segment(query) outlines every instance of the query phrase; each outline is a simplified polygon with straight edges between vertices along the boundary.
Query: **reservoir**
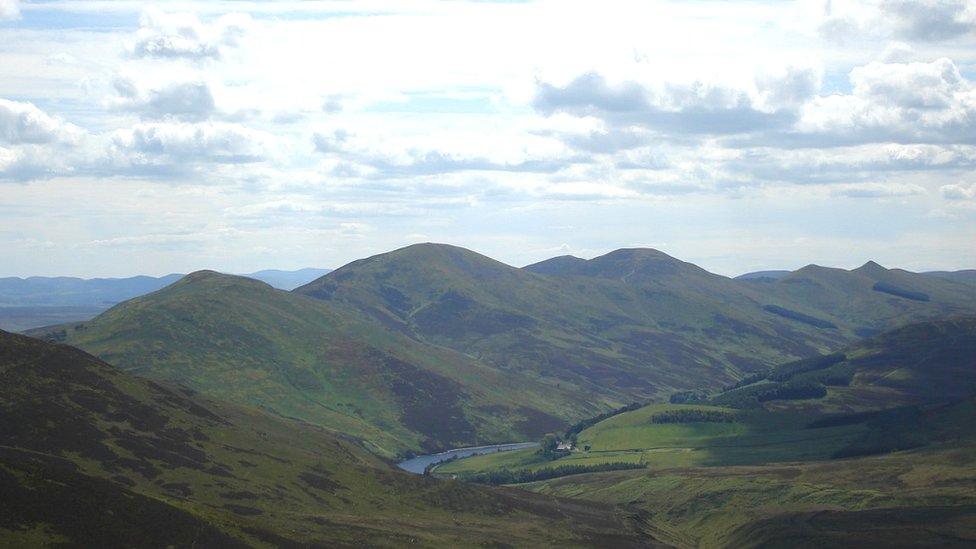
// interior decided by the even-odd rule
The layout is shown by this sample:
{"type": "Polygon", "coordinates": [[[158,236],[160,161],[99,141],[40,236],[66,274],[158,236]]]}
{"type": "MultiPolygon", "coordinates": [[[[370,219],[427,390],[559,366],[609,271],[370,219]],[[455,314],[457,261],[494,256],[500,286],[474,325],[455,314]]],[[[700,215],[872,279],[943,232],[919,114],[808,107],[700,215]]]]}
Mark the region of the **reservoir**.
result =
{"type": "Polygon", "coordinates": [[[523,442],[521,443],[514,443],[454,449],[439,453],[419,456],[398,463],[398,467],[409,472],[417,474],[422,474],[428,465],[435,464],[454,458],[460,458],[497,452],[517,450],[540,446],[538,442],[523,442]]]}

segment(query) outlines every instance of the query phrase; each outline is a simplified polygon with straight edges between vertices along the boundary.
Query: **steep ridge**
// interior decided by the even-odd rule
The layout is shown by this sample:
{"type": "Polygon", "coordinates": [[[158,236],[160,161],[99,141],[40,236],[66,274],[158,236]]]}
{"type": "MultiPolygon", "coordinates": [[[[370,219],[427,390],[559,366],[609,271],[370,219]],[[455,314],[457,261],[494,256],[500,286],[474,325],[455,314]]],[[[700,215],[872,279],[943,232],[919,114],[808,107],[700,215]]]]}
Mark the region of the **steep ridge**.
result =
{"type": "Polygon", "coordinates": [[[823,352],[905,321],[976,310],[976,301],[968,300],[957,285],[934,279],[925,285],[930,301],[913,300],[891,294],[917,288],[911,275],[882,269],[870,275],[837,270],[838,279],[804,283],[805,272],[793,273],[780,283],[731,280],[651,249],[621,249],[588,261],[567,256],[517,269],[462,248],[436,244],[420,244],[354,262],[294,291],[366,317],[417,340],[453,349],[509,371],[521,371],[578,392],[605,395],[619,402],[659,398],[674,390],[703,384],[717,387],[780,362],[823,352]],[[820,306],[807,286],[823,289],[840,310],[861,299],[867,305],[836,315],[830,306],[820,306]],[[907,301],[888,305],[879,315],[870,311],[876,302],[907,301]],[[878,283],[888,284],[879,291],[873,288],[878,283]]]}
{"type": "Polygon", "coordinates": [[[396,471],[348,439],[304,423],[205,398],[185,389],[149,381],[123,372],[79,350],[0,331],[0,500],[0,545],[145,546],[296,547],[500,545],[636,546],[656,543],[638,531],[639,525],[609,506],[442,481],[396,471]]]}
{"type": "Polygon", "coordinates": [[[206,271],[191,274],[167,288],[117,306],[89,322],[45,332],[45,337],[68,342],[139,375],[179,383],[218,398],[255,405],[369,440],[375,452],[389,456],[409,450],[436,450],[463,445],[531,439],[564,425],[564,419],[591,414],[595,405],[573,401],[564,390],[495,369],[451,350],[430,346],[339,313],[327,303],[275,289],[255,280],[206,271]],[[559,410],[563,417],[553,417],[551,410],[559,410]]]}

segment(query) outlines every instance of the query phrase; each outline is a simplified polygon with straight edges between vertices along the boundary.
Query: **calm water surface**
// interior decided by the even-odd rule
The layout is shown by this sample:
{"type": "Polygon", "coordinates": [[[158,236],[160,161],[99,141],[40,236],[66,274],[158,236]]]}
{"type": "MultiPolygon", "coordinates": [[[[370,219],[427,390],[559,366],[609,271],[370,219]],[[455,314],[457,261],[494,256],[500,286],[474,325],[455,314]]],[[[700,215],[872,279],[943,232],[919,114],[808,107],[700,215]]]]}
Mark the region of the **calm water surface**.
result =
{"type": "Polygon", "coordinates": [[[422,474],[425,469],[428,465],[442,462],[454,457],[461,458],[475,455],[479,455],[504,451],[509,451],[535,447],[539,446],[539,442],[523,442],[521,443],[514,443],[466,448],[453,449],[441,453],[418,456],[401,462],[397,465],[402,469],[412,473],[422,474]]]}

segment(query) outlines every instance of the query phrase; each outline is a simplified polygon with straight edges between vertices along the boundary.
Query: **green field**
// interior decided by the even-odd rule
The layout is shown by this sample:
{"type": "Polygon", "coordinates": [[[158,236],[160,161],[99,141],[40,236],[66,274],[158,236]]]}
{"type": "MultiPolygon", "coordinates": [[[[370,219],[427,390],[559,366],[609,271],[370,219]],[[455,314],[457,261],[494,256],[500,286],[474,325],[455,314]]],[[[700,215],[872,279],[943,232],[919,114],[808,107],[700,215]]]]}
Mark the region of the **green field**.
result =
{"type": "Polygon", "coordinates": [[[658,404],[615,416],[583,431],[578,436],[577,449],[567,456],[553,461],[546,460],[533,449],[471,457],[442,465],[436,469],[436,473],[466,475],[504,468],[536,470],[554,466],[573,465],[589,465],[612,462],[644,463],[651,469],[698,466],[754,465],[767,463],[829,459],[833,453],[860,437],[866,429],[863,424],[817,429],[805,429],[810,420],[806,415],[768,412],[763,410],[738,411],[727,408],[705,406],[658,404]],[[654,415],[673,410],[708,410],[736,414],[736,421],[729,423],[654,424],[650,421],[654,415]],[[582,450],[589,445],[589,451],[582,450]]]}

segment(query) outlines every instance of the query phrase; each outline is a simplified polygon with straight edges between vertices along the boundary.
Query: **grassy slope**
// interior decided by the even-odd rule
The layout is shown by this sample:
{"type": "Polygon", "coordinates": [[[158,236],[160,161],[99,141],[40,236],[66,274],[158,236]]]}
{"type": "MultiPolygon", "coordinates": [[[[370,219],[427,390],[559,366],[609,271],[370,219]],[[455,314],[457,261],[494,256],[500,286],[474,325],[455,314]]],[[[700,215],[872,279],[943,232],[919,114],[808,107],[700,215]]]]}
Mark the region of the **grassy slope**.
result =
{"type": "Polygon", "coordinates": [[[395,470],[353,442],[313,426],[213,400],[127,374],[76,349],[0,332],[0,494],[0,545],[44,545],[60,542],[88,546],[168,545],[249,546],[398,546],[408,544],[431,546],[496,544],[537,545],[631,545],[654,541],[637,533],[638,523],[624,518],[611,506],[563,500],[504,489],[492,489],[410,475],[395,470]]]}
{"type": "Polygon", "coordinates": [[[390,455],[405,449],[440,448],[476,443],[521,440],[558,427],[562,423],[541,410],[558,410],[564,418],[585,415],[590,411],[558,390],[489,367],[450,350],[432,347],[356,320],[352,314],[341,315],[320,301],[278,290],[255,280],[200,271],[161,291],[119,305],[93,320],[52,334],[132,372],[152,378],[173,381],[226,400],[261,406],[368,440],[379,454],[390,455]]]}

